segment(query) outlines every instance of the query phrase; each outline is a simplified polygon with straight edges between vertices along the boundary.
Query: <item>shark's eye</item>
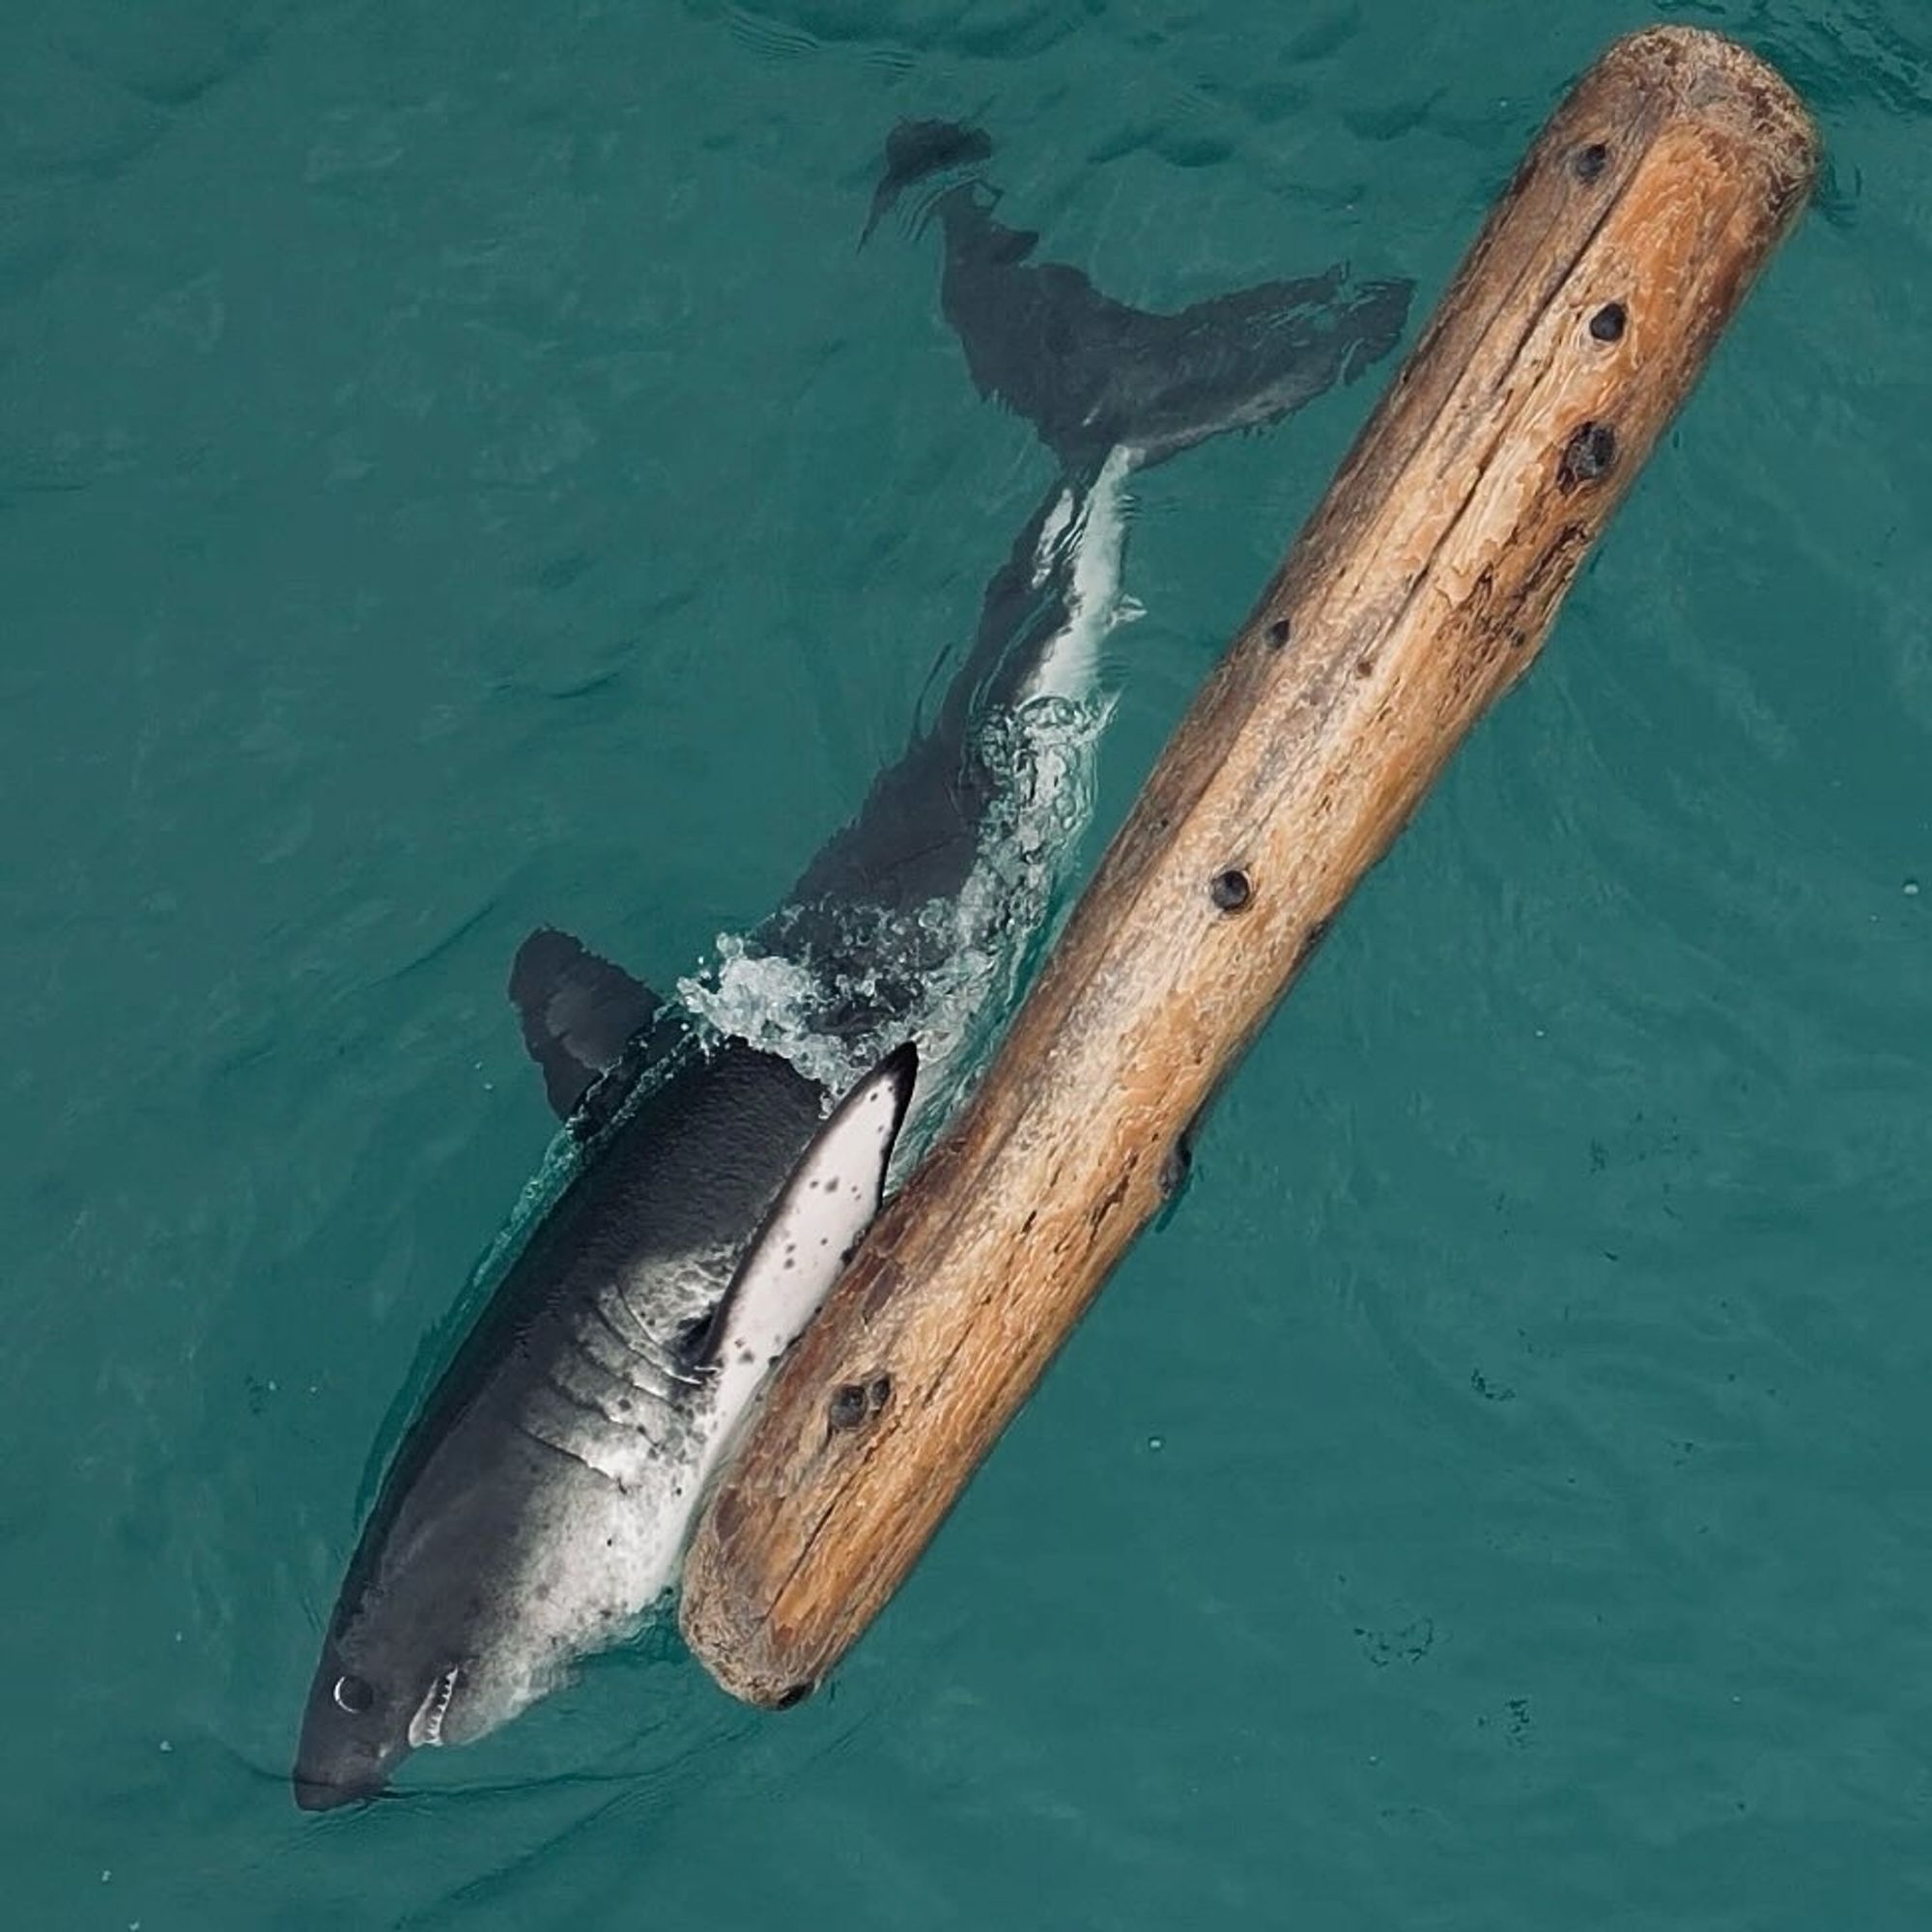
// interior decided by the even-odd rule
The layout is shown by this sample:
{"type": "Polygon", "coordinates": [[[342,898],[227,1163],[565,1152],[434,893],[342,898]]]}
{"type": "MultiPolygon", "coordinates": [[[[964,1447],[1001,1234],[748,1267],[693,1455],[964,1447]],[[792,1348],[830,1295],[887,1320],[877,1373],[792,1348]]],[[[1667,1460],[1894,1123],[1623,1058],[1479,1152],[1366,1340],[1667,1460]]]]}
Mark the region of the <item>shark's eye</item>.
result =
{"type": "Polygon", "coordinates": [[[352,1674],[347,1674],[338,1678],[333,1688],[333,1700],[342,1711],[354,1715],[365,1714],[372,1706],[375,1700],[374,1689],[367,1681],[352,1674]]]}

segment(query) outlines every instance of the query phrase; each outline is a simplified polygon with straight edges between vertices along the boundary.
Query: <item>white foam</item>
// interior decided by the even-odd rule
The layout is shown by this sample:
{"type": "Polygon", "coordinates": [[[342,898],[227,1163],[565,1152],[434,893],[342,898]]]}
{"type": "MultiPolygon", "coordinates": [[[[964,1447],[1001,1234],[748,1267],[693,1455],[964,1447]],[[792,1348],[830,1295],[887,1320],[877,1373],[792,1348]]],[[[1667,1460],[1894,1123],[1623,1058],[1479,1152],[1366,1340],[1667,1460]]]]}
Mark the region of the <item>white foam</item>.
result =
{"type": "Polygon", "coordinates": [[[1036,585],[1046,581],[1052,551],[1064,545],[1071,551],[1068,622],[1048,645],[1027,688],[1026,697],[1060,697],[1075,703],[1090,701],[1098,687],[1099,645],[1119,623],[1141,612],[1121,594],[1129,499],[1125,484],[1135,461],[1134,452],[1123,446],[1111,451],[1086,497],[1076,504],[1069,491],[1043,528],[1036,567],[1036,585]]]}
{"type": "Polygon", "coordinates": [[[1103,640],[1117,626],[1141,612],[1121,591],[1134,452],[1115,450],[1085,493],[1068,490],[1045,519],[1036,557],[1037,583],[1064,565],[1068,582],[1066,623],[1046,645],[1016,704],[982,721],[980,750],[997,789],[983,820],[978,857],[956,899],[931,901],[915,915],[918,933],[898,932],[878,914],[879,930],[846,952],[884,959],[912,946],[943,962],[923,977],[917,1009],[871,1038],[836,1037],[818,1023],[835,1006],[873,992],[871,983],[827,986],[807,963],[740,934],[720,934],[714,958],[677,983],[678,998],[704,1025],[787,1060],[833,1095],[845,1092],[906,1036],[918,1040],[922,1065],[918,1102],[895,1164],[901,1168],[924,1146],[969,1086],[1043,940],[1093,812],[1096,751],[1114,703],[1101,678],[1103,640]]]}

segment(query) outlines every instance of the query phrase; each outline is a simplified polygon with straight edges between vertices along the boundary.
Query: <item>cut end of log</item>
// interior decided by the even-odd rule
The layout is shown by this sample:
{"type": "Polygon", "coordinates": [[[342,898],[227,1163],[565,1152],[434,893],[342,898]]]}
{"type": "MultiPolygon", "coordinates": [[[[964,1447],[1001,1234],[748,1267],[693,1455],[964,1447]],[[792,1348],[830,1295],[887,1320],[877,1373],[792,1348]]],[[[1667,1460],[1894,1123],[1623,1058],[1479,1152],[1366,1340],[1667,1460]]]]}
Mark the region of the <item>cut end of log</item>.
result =
{"type": "Polygon", "coordinates": [[[1614,43],[1573,96],[1573,103],[1592,79],[1645,91],[1682,120],[1698,122],[1748,153],[1763,184],[1774,233],[1780,236],[1806,204],[1815,184],[1821,152],[1817,127],[1800,98],[1778,72],[1749,49],[1712,31],[1678,25],[1662,25],[1639,30],[1614,43]]]}
{"type": "Polygon", "coordinates": [[[1798,95],[1776,70],[1747,47],[1708,30],[1680,25],[1658,25],[1634,32],[1612,43],[1592,73],[1626,73],[1639,85],[1667,95],[1680,113],[1725,125],[1761,156],[1770,177],[1791,196],[1794,209],[1809,193],[1821,153],[1815,125],[1798,95]]]}
{"type": "Polygon", "coordinates": [[[784,1643],[767,1643],[764,1625],[754,1619],[749,1622],[732,1613],[750,1606],[721,1592],[706,1591],[695,1596],[687,1593],[680,1602],[680,1631],[688,1646],[704,1663],[719,1686],[738,1700],[760,1709],[782,1712],[806,1701],[817,1688],[816,1681],[786,1674],[795,1667],[784,1643]]]}

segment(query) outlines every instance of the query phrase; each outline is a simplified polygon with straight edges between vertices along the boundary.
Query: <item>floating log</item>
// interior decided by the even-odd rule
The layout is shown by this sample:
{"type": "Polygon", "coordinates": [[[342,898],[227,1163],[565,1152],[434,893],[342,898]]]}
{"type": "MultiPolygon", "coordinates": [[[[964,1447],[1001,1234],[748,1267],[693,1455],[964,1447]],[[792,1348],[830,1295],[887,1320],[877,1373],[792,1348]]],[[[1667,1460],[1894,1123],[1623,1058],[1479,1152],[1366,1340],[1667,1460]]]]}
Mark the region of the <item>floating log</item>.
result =
{"type": "Polygon", "coordinates": [[[1288,558],[1176,731],[971,1102],[877,1223],[773,1384],[687,1553],[681,1621],[689,1644],[725,1690],[756,1705],[784,1706],[816,1686],[888,1600],[1120,1256],[1176,1181],[1190,1126],[1368,868],[1383,854],[1476,717],[1526,669],[1576,570],[1806,195],[1816,167],[1814,130],[1791,91],[1750,53],[1708,33],[1670,27],[1613,43],[1546,126],[1288,558]]]}

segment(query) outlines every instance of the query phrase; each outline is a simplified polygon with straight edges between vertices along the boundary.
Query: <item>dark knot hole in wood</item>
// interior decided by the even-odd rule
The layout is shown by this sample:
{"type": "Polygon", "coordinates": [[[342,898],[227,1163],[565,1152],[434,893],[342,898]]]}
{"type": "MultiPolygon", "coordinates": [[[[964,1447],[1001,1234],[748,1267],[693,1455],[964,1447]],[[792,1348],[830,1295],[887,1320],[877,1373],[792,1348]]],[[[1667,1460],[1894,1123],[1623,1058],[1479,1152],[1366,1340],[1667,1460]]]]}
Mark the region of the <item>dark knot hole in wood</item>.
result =
{"type": "Polygon", "coordinates": [[[1239,868],[1230,868],[1217,874],[1210,883],[1209,895],[1215,907],[1225,913],[1238,912],[1249,904],[1252,896],[1252,887],[1247,873],[1239,868]]]}
{"type": "Polygon", "coordinates": [[[863,1381],[853,1381],[839,1385],[829,1398],[827,1408],[828,1428],[835,1432],[848,1432],[859,1429],[878,1416],[890,1404],[894,1391],[893,1378],[889,1373],[879,1372],[863,1381]]]}
{"type": "Polygon", "coordinates": [[[1577,179],[1586,183],[1595,181],[1603,175],[1609,159],[1609,148],[1602,142],[1592,142],[1576,151],[1572,157],[1571,168],[1577,179]]]}
{"type": "Polygon", "coordinates": [[[1573,432],[1563,451],[1558,469],[1558,485],[1567,492],[1580,484],[1599,480],[1613,468],[1617,452],[1617,439],[1611,424],[1587,420],[1573,432]]]}

